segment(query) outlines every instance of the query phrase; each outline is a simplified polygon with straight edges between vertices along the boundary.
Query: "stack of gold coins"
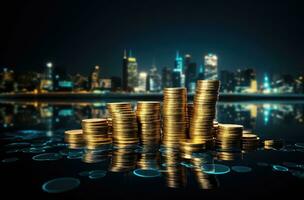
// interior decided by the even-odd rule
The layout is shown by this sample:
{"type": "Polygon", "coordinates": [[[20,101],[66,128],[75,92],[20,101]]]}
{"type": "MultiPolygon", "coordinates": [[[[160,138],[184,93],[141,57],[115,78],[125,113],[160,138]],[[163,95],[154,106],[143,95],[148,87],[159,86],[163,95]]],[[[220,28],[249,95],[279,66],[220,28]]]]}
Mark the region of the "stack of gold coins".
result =
{"type": "Polygon", "coordinates": [[[186,159],[191,159],[193,153],[199,152],[206,149],[206,143],[204,141],[200,141],[188,139],[184,140],[183,139],[180,143],[181,157],[182,157],[186,159]]]}
{"type": "Polygon", "coordinates": [[[110,134],[111,136],[112,132],[112,128],[113,130],[112,123],[112,118],[109,118],[108,116],[107,120],[108,126],[108,134],[110,134]]]}
{"type": "Polygon", "coordinates": [[[112,155],[111,162],[109,167],[109,171],[114,172],[127,172],[135,168],[136,167],[137,155],[134,151],[133,149],[123,148],[119,149],[115,149],[112,153],[112,155]]]}
{"type": "Polygon", "coordinates": [[[113,144],[115,147],[122,148],[126,148],[131,147],[137,145],[139,141],[138,136],[138,128],[137,124],[136,115],[132,108],[131,103],[127,102],[124,102],[120,103],[108,103],[107,106],[111,116],[112,120],[112,125],[113,129],[112,132],[113,144]]]}
{"type": "Polygon", "coordinates": [[[259,144],[259,137],[255,134],[254,134],[250,131],[244,130],[242,136],[242,150],[246,151],[255,150],[258,148],[259,144]]]}
{"type": "Polygon", "coordinates": [[[83,132],[82,129],[78,129],[76,130],[69,130],[65,131],[65,135],[64,139],[67,144],[68,144],[68,148],[73,149],[78,149],[84,147],[85,144],[83,136],[83,132]]]}
{"type": "Polygon", "coordinates": [[[284,141],[280,139],[273,139],[271,140],[264,140],[264,149],[280,149],[284,147],[284,141]]]}
{"type": "Polygon", "coordinates": [[[136,113],[138,124],[140,141],[142,145],[156,146],[159,145],[161,137],[161,129],[160,106],[160,102],[156,101],[141,101],[137,103],[137,108],[136,113]]]}
{"type": "Polygon", "coordinates": [[[97,149],[101,147],[105,144],[109,144],[113,141],[112,140],[109,136],[108,138],[108,126],[107,119],[99,118],[94,118],[92,119],[86,119],[82,120],[82,125],[83,133],[86,144],[86,148],[89,149],[97,149]]]}
{"type": "Polygon", "coordinates": [[[190,123],[193,113],[194,108],[193,103],[188,103],[187,106],[187,128],[191,127],[190,126],[190,123]]]}
{"type": "Polygon", "coordinates": [[[216,121],[213,121],[212,134],[214,139],[215,137],[216,139],[216,136],[218,132],[218,124],[220,124],[216,121]]]}
{"type": "Polygon", "coordinates": [[[182,139],[186,139],[187,121],[187,92],[186,88],[165,88],[164,90],[163,113],[162,111],[163,121],[163,131],[162,144],[168,147],[178,147],[179,143],[182,139]]]}
{"type": "Polygon", "coordinates": [[[218,80],[197,80],[197,86],[194,99],[194,106],[193,115],[190,124],[190,130],[189,135],[191,139],[201,141],[206,141],[208,144],[213,142],[212,128],[213,130],[213,122],[215,118],[216,110],[216,103],[218,99],[219,84],[220,84],[218,80]]]}
{"type": "Polygon", "coordinates": [[[230,124],[219,124],[218,134],[217,134],[215,143],[218,150],[227,151],[239,151],[241,148],[241,140],[243,131],[243,127],[242,125],[230,124]]]}

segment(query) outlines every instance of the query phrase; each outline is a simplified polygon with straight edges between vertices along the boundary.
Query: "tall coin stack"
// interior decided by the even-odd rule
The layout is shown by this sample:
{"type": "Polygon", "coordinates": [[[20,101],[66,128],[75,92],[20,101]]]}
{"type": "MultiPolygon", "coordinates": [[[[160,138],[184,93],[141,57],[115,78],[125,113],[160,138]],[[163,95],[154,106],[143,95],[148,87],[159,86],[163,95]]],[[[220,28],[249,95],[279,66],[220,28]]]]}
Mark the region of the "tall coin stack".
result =
{"type": "Polygon", "coordinates": [[[218,150],[227,151],[239,151],[241,148],[241,140],[243,131],[243,127],[242,125],[230,124],[219,124],[218,131],[216,138],[216,148],[217,146],[218,150]]]}
{"type": "Polygon", "coordinates": [[[141,101],[137,103],[137,108],[136,112],[137,120],[138,120],[140,141],[142,145],[156,146],[159,145],[161,136],[161,131],[160,133],[161,128],[160,107],[160,102],[156,101],[141,101]]]}
{"type": "Polygon", "coordinates": [[[112,125],[113,129],[112,132],[113,144],[115,147],[124,148],[131,147],[138,144],[138,128],[136,119],[136,115],[132,108],[131,104],[127,102],[123,102],[121,103],[108,103],[107,106],[109,110],[112,120],[112,125]]]}
{"type": "Polygon", "coordinates": [[[86,148],[89,149],[97,149],[103,147],[103,145],[108,144],[110,144],[112,142],[111,138],[108,137],[108,126],[107,119],[95,118],[91,119],[86,119],[82,120],[82,124],[83,134],[86,144],[86,148]]]}
{"type": "Polygon", "coordinates": [[[194,99],[194,106],[193,115],[190,124],[190,130],[189,135],[192,140],[204,141],[207,143],[213,143],[213,135],[212,131],[213,127],[213,122],[215,118],[216,108],[216,103],[218,99],[218,93],[220,84],[218,80],[198,80],[197,83],[196,91],[194,99]]]}
{"type": "Polygon", "coordinates": [[[177,148],[180,141],[186,138],[187,120],[187,92],[186,88],[165,88],[164,90],[163,113],[162,111],[163,121],[163,133],[162,142],[166,147],[170,147],[177,148]]]}

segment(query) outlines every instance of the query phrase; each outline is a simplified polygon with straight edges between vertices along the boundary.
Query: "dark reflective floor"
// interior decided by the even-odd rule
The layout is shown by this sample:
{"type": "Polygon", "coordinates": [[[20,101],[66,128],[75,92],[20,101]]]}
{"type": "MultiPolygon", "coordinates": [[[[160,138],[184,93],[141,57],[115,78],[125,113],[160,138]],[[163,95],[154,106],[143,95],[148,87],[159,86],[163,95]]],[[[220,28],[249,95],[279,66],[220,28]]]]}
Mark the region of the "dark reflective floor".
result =
{"type": "Polygon", "coordinates": [[[106,102],[81,103],[45,102],[1,102],[0,107],[1,135],[1,160],[0,167],[1,173],[2,191],[12,197],[21,195],[25,197],[60,198],[111,198],[121,196],[127,198],[139,198],[144,199],[158,197],[184,197],[188,196],[250,198],[256,196],[271,196],[275,194],[287,194],[291,196],[300,195],[304,184],[304,102],[261,102],[219,103],[217,116],[218,122],[243,124],[246,129],[250,129],[259,135],[261,139],[282,139],[286,142],[283,149],[265,149],[261,147],[256,150],[237,152],[204,151],[187,155],[167,148],[151,148],[139,146],[129,149],[115,149],[108,145],[98,150],[87,150],[78,145],[64,142],[64,130],[79,129],[81,120],[85,118],[107,117],[106,102]]]}

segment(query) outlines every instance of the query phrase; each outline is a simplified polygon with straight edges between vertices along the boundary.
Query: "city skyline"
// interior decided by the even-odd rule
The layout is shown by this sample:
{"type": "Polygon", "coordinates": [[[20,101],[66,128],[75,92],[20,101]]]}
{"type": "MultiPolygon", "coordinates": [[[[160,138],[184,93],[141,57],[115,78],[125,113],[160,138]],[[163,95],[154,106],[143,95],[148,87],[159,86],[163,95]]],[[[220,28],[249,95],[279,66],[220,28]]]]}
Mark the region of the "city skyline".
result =
{"type": "Polygon", "coordinates": [[[58,66],[65,66],[69,73],[79,72],[88,75],[91,66],[100,65],[105,76],[120,75],[121,57],[124,48],[132,49],[137,59],[139,68],[147,71],[154,62],[159,70],[165,66],[173,67],[173,61],[177,49],[182,55],[191,54],[196,63],[201,63],[203,54],[213,53],[219,56],[219,69],[235,71],[239,67],[255,68],[258,74],[271,72],[282,73],[300,73],[304,65],[302,57],[303,36],[303,28],[301,24],[303,16],[297,1],[279,2],[269,2],[261,5],[251,1],[244,3],[237,1],[227,3],[223,2],[172,1],[148,1],[144,3],[132,0],[127,2],[122,1],[85,3],[81,1],[74,2],[73,6],[67,3],[57,1],[38,3],[31,2],[17,3],[8,3],[5,7],[2,18],[5,37],[1,37],[1,53],[0,66],[13,67],[15,71],[37,70],[50,60],[58,66]]]}

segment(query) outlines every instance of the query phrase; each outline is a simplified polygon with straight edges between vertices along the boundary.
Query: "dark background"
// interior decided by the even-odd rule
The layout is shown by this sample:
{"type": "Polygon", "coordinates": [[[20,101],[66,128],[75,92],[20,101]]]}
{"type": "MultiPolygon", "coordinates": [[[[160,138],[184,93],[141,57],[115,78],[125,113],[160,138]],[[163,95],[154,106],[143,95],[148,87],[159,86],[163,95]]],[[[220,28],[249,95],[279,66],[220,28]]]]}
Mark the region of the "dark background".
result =
{"type": "Polygon", "coordinates": [[[124,48],[131,49],[137,58],[140,70],[145,70],[150,68],[154,61],[160,70],[164,66],[173,66],[176,49],[180,51],[182,55],[190,53],[198,64],[202,64],[202,56],[208,52],[216,53],[219,57],[219,68],[233,70],[240,68],[251,67],[257,70],[258,75],[265,73],[298,73],[303,72],[304,62],[302,51],[304,43],[303,34],[303,21],[304,13],[299,1],[201,1],[189,0],[171,1],[149,0],[143,1],[137,0],[67,1],[53,0],[51,1],[12,1],[2,2],[0,7],[1,29],[0,46],[1,50],[0,59],[0,68],[9,67],[17,71],[34,70],[41,71],[46,61],[53,61],[56,67],[64,68],[70,73],[78,72],[88,74],[94,65],[99,64],[102,68],[102,76],[121,75],[121,61],[124,48]]]}

